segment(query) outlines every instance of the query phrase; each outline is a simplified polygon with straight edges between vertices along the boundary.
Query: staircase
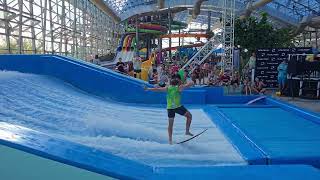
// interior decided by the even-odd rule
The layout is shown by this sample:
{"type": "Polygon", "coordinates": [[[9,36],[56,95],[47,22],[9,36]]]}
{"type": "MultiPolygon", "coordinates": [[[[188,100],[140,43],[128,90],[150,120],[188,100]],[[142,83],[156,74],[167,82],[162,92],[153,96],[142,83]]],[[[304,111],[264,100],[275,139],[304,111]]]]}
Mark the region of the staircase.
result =
{"type": "Polygon", "coordinates": [[[222,42],[222,35],[220,34],[218,34],[214,36],[196,53],[188,62],[187,60],[186,64],[181,68],[184,69],[189,66],[190,68],[190,72],[188,73],[192,73],[195,70],[196,66],[196,65],[200,65],[203,62],[211,55],[214,50],[218,48],[218,47],[222,42]]]}

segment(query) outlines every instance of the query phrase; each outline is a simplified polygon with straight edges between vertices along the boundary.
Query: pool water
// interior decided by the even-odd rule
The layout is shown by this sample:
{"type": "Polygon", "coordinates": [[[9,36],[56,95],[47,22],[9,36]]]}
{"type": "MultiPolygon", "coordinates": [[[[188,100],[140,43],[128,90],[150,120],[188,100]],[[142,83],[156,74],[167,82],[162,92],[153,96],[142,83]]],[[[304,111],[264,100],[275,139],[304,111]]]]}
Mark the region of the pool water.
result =
{"type": "MultiPolygon", "coordinates": [[[[82,91],[60,80],[46,76],[7,71],[0,71],[0,120],[6,122],[27,127],[47,134],[51,136],[83,144],[110,153],[146,164],[153,166],[205,166],[228,165],[242,165],[247,164],[246,162],[201,108],[197,107],[188,107],[193,115],[192,132],[195,133],[201,132],[204,128],[210,128],[204,134],[182,145],[169,145],[167,141],[167,113],[165,108],[156,106],[144,106],[132,104],[123,104],[100,98],[82,91]]],[[[175,142],[185,139],[184,133],[185,129],[185,119],[178,115],[175,120],[174,129],[174,140],[175,142]]]]}

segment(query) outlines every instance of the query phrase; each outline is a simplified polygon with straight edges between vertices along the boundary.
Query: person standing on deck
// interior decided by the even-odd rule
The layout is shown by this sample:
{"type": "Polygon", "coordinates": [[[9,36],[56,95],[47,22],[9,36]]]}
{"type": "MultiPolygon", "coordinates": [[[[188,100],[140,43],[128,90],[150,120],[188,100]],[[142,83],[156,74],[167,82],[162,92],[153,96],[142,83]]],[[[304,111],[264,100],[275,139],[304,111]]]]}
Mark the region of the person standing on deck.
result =
{"type": "Polygon", "coordinates": [[[137,55],[133,60],[133,66],[135,74],[135,76],[133,77],[140,79],[141,79],[141,67],[142,63],[141,58],[137,55]]]}

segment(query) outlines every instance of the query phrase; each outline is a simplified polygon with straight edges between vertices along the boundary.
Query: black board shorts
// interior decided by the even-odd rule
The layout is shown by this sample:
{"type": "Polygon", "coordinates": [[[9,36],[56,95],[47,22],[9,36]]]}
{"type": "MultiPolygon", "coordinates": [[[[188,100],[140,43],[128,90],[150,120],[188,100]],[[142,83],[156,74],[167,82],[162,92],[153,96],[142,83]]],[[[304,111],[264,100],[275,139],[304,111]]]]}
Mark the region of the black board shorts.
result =
{"type": "Polygon", "coordinates": [[[159,85],[161,87],[165,87],[166,85],[166,83],[162,82],[160,82],[159,85]]]}
{"type": "Polygon", "coordinates": [[[137,73],[141,73],[141,69],[135,69],[134,72],[137,73]]]}
{"type": "Polygon", "coordinates": [[[167,109],[168,114],[168,118],[174,118],[176,113],[183,116],[189,111],[183,106],[180,106],[180,107],[173,109],[167,109]]]}

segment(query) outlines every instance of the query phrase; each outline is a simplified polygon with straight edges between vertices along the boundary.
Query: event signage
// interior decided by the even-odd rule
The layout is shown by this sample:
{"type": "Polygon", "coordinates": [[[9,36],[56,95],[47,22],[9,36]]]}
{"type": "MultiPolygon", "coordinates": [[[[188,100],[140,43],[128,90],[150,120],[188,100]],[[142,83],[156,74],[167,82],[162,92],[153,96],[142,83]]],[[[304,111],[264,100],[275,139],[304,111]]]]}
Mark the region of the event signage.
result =
{"type": "Polygon", "coordinates": [[[312,48],[267,48],[263,49],[257,49],[256,54],[256,60],[255,77],[257,77],[262,80],[266,84],[268,88],[275,88],[278,86],[277,77],[278,73],[277,68],[280,63],[284,60],[288,60],[289,54],[312,54],[312,48]]]}

